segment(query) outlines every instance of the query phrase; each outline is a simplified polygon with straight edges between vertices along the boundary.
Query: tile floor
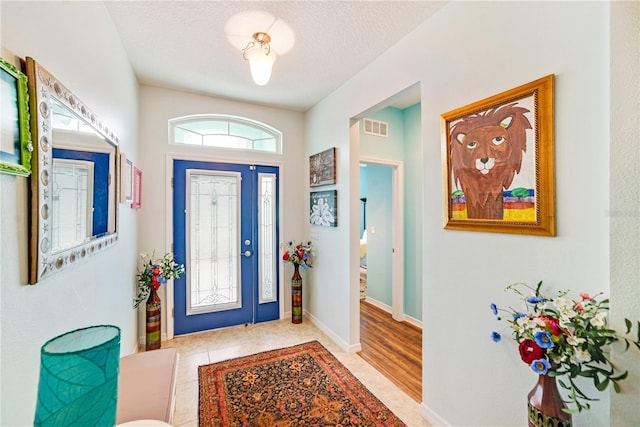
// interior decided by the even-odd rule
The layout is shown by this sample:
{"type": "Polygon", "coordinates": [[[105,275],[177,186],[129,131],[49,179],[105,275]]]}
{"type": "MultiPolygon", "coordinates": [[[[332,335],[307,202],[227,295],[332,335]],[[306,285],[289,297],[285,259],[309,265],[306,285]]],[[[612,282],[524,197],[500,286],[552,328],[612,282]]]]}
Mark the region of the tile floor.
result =
{"type": "Polygon", "coordinates": [[[348,354],[341,350],[332,340],[306,319],[302,324],[293,325],[289,319],[205,332],[179,337],[162,343],[163,348],[176,347],[180,355],[176,395],[176,405],[173,421],[175,427],[198,426],[198,366],[255,353],[294,345],[313,340],[317,340],[333,353],[366,387],[410,427],[429,426],[429,423],[420,416],[418,404],[356,354],[348,354]]]}

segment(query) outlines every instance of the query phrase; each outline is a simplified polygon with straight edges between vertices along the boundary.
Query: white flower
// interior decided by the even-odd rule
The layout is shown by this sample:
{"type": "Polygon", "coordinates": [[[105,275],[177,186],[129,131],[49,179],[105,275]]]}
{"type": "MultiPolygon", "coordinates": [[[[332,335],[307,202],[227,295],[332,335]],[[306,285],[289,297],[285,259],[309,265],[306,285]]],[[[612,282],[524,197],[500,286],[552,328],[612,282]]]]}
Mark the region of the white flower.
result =
{"type": "Polygon", "coordinates": [[[579,349],[575,349],[575,353],[574,354],[571,358],[572,362],[577,364],[582,363],[587,363],[591,361],[591,356],[589,352],[584,350],[579,349]]]}
{"type": "Polygon", "coordinates": [[[599,311],[590,321],[591,325],[592,325],[596,327],[601,327],[605,325],[604,318],[606,317],[607,313],[603,311],[599,311]]]}
{"type": "Polygon", "coordinates": [[[571,310],[574,304],[573,301],[567,298],[562,297],[558,297],[553,300],[554,303],[559,311],[562,312],[566,310],[571,310]]]}
{"type": "Polygon", "coordinates": [[[575,322],[575,318],[577,314],[574,310],[566,310],[562,312],[561,311],[559,317],[560,323],[564,324],[569,323],[573,323],[575,322]]]}
{"type": "Polygon", "coordinates": [[[312,208],[312,212],[310,216],[310,223],[316,225],[330,226],[331,224],[335,222],[335,218],[331,211],[331,207],[327,202],[326,204],[323,198],[319,198],[317,203],[312,208]]]}
{"type": "Polygon", "coordinates": [[[586,340],[583,338],[581,338],[571,335],[567,337],[567,343],[574,347],[585,342],[586,340]]]}
{"type": "Polygon", "coordinates": [[[528,330],[532,333],[537,332],[545,328],[546,325],[545,322],[538,317],[523,316],[517,319],[516,322],[518,324],[520,332],[522,333],[528,330]]]}

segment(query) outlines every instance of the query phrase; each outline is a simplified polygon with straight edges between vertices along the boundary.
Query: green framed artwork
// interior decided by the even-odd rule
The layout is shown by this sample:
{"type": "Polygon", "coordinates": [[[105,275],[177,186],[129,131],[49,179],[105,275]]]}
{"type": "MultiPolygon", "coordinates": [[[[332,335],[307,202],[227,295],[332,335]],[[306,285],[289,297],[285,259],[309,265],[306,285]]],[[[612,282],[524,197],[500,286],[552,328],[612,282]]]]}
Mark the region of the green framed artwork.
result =
{"type": "Polygon", "coordinates": [[[3,114],[0,114],[0,172],[20,176],[29,176],[31,172],[31,153],[33,149],[30,136],[27,82],[27,77],[14,66],[0,57],[0,110],[3,114]]]}
{"type": "Polygon", "coordinates": [[[310,193],[310,222],[312,225],[316,225],[328,227],[337,227],[337,190],[330,190],[328,191],[319,191],[310,193]]]}

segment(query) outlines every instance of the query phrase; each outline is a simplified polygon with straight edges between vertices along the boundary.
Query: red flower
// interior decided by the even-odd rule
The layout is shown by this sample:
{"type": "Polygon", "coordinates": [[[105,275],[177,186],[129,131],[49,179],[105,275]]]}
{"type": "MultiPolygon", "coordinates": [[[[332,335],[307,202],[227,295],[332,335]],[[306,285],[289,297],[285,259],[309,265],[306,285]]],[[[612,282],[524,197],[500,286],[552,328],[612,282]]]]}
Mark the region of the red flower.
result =
{"type": "Polygon", "coordinates": [[[156,291],[160,288],[160,284],[157,280],[156,278],[153,278],[151,282],[149,283],[149,287],[156,291]]]}
{"type": "Polygon", "coordinates": [[[579,295],[583,300],[594,301],[594,298],[589,295],[589,293],[583,292],[584,293],[580,293],[579,295]]]}
{"type": "Polygon", "coordinates": [[[541,359],[544,355],[544,350],[536,344],[535,340],[529,339],[524,339],[519,345],[519,350],[521,358],[524,362],[530,365],[534,360],[541,359]]]}
{"type": "Polygon", "coordinates": [[[303,251],[305,250],[300,249],[299,251],[298,249],[298,254],[301,259],[303,257],[305,252],[303,251]]]}
{"type": "Polygon", "coordinates": [[[559,327],[559,320],[555,318],[546,316],[540,316],[540,319],[544,321],[549,327],[551,330],[552,334],[558,336],[562,334],[562,333],[559,327]]]}
{"type": "Polygon", "coordinates": [[[290,256],[289,252],[287,250],[283,255],[282,259],[285,261],[289,260],[290,256]]]}
{"type": "Polygon", "coordinates": [[[160,268],[157,266],[153,266],[153,268],[151,270],[153,275],[156,276],[160,274],[160,268]]]}
{"type": "Polygon", "coordinates": [[[578,302],[577,304],[576,302],[574,309],[578,311],[584,311],[584,307],[582,303],[578,302]]]}

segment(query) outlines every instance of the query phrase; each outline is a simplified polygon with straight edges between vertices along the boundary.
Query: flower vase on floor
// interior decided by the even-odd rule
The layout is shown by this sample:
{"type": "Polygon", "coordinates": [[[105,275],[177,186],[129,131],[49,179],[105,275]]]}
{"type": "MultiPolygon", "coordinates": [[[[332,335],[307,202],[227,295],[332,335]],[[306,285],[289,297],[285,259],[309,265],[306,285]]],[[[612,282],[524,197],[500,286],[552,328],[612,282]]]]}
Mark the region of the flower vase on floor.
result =
{"type": "Polygon", "coordinates": [[[292,309],[292,323],[297,324],[302,323],[302,278],[299,272],[299,264],[294,264],[294,273],[291,280],[292,309]]]}
{"type": "Polygon", "coordinates": [[[541,374],[536,385],[531,391],[528,396],[528,423],[529,427],[545,427],[549,426],[556,427],[572,427],[572,422],[571,415],[562,410],[565,406],[559,393],[556,382],[556,378],[548,375],[541,374]]]}
{"type": "Polygon", "coordinates": [[[161,301],[157,293],[157,290],[150,286],[150,292],[146,304],[146,349],[147,351],[161,348],[161,301]]]}

